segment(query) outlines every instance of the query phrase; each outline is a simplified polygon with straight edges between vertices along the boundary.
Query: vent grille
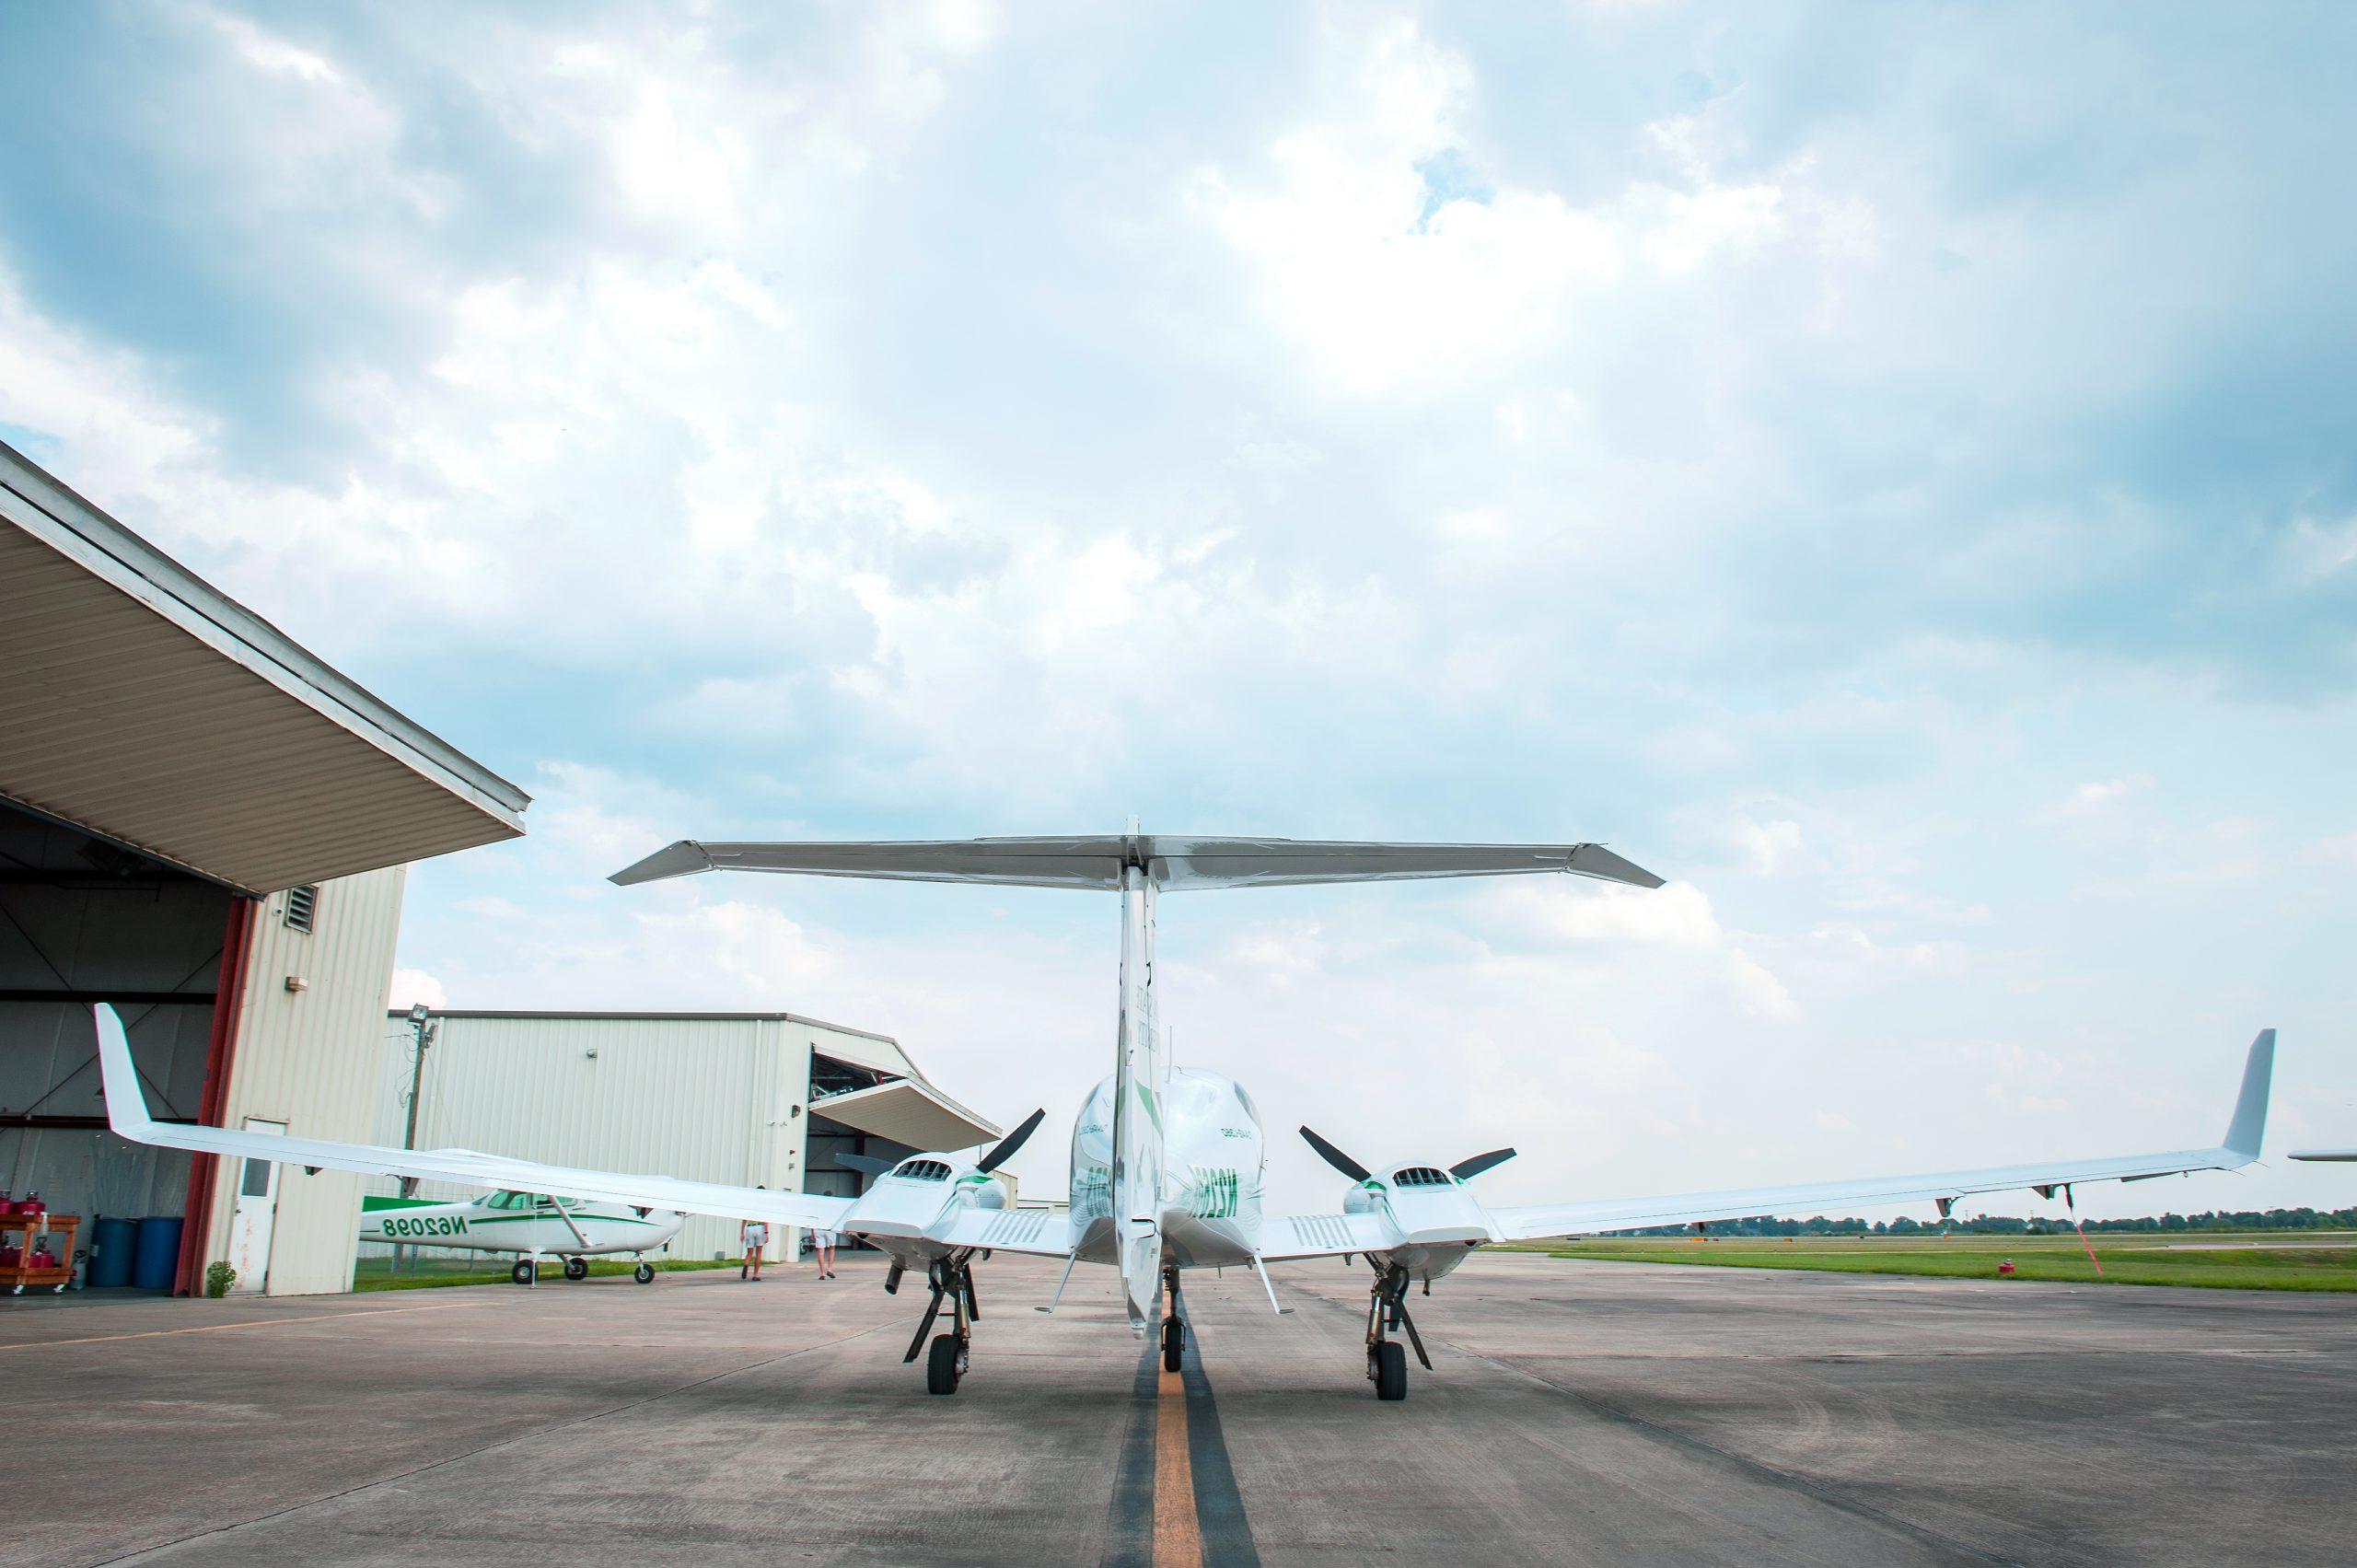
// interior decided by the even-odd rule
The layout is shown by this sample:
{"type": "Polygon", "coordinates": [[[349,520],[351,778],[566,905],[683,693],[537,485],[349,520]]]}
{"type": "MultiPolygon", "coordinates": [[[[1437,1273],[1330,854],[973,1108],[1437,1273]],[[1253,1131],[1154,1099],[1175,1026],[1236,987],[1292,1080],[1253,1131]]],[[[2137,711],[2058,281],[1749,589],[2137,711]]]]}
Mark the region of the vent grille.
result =
{"type": "Polygon", "coordinates": [[[314,930],[319,891],[317,885],[305,885],[290,889],[285,895],[284,923],[287,928],[308,934],[314,930]]]}
{"type": "Polygon", "coordinates": [[[926,1159],[912,1159],[903,1163],[893,1174],[904,1179],[923,1181],[938,1181],[946,1179],[951,1175],[950,1167],[940,1161],[926,1159]]]}
{"type": "Polygon", "coordinates": [[[1434,1167],[1409,1167],[1399,1169],[1394,1176],[1394,1185],[1400,1187],[1413,1187],[1449,1186],[1453,1184],[1452,1179],[1447,1174],[1434,1167]]]}

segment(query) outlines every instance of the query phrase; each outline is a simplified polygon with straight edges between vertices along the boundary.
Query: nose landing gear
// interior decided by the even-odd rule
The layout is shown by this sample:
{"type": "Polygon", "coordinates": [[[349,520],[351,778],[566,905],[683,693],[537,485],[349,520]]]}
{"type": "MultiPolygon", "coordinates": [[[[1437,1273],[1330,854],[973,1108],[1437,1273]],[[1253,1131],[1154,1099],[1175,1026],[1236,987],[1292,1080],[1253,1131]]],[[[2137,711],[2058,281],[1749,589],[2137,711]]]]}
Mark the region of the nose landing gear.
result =
{"type": "Polygon", "coordinates": [[[971,1249],[933,1261],[928,1267],[929,1304],[904,1358],[904,1364],[914,1363],[922,1353],[926,1355],[926,1385],[929,1395],[952,1395],[968,1369],[971,1338],[970,1324],[981,1317],[970,1269],[971,1249]],[[952,1330],[932,1338],[929,1349],[926,1342],[946,1298],[952,1309],[952,1330]]]}
{"type": "Polygon", "coordinates": [[[1404,1302],[1411,1278],[1407,1268],[1395,1264],[1387,1265],[1371,1260],[1376,1275],[1371,1293],[1367,1334],[1367,1376],[1375,1385],[1378,1400],[1402,1401],[1407,1396],[1407,1368],[1405,1353],[1399,1342],[1386,1337],[1388,1330],[1403,1330],[1420,1363],[1428,1370],[1433,1367],[1404,1302]]]}

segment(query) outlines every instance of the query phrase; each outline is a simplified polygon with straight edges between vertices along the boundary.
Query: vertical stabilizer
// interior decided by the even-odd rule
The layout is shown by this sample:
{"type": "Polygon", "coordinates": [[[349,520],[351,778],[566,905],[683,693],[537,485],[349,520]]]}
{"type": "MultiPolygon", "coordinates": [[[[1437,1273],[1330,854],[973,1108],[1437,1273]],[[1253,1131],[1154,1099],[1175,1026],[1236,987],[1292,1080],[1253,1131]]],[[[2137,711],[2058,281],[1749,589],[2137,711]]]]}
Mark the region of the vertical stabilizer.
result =
{"type": "Polygon", "coordinates": [[[1122,893],[1123,929],[1112,1137],[1114,1219],[1120,1232],[1119,1263],[1126,1308],[1133,1331],[1143,1333],[1154,1312],[1160,1286],[1161,1238],[1159,1222],[1163,1164],[1162,1122],[1163,1067],[1154,978],[1155,886],[1142,864],[1124,867],[1122,893]]]}

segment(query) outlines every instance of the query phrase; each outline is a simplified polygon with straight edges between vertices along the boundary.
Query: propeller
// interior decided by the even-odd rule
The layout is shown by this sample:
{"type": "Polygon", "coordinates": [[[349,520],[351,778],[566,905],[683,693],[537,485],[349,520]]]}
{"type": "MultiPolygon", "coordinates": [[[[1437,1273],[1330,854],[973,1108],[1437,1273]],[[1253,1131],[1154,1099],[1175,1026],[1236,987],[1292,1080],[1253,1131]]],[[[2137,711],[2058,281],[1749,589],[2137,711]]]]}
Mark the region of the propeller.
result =
{"type": "Polygon", "coordinates": [[[839,1164],[867,1173],[870,1177],[881,1177],[895,1168],[897,1161],[877,1156],[857,1154],[841,1154],[835,1156],[839,1164]]]}
{"type": "Polygon", "coordinates": [[[1044,1108],[1034,1111],[1011,1132],[1004,1137],[978,1162],[977,1168],[985,1173],[993,1171],[1017,1152],[1044,1119],[1044,1108]]]}
{"type": "Polygon", "coordinates": [[[1450,1174],[1460,1180],[1467,1180],[1515,1156],[1516,1152],[1512,1146],[1491,1151],[1467,1158],[1450,1167],[1450,1174]]]}
{"type": "Polygon", "coordinates": [[[1355,1182],[1370,1179],[1372,1172],[1304,1124],[1299,1130],[1302,1136],[1327,1163],[1355,1182]]]}
{"type": "MultiPolygon", "coordinates": [[[[1326,1162],[1354,1181],[1366,1181],[1372,1175],[1367,1168],[1305,1125],[1300,1128],[1301,1135],[1326,1162]]],[[[1449,1167],[1451,1175],[1460,1180],[1467,1180],[1515,1156],[1516,1151],[1510,1146],[1469,1157],[1449,1167]]]]}

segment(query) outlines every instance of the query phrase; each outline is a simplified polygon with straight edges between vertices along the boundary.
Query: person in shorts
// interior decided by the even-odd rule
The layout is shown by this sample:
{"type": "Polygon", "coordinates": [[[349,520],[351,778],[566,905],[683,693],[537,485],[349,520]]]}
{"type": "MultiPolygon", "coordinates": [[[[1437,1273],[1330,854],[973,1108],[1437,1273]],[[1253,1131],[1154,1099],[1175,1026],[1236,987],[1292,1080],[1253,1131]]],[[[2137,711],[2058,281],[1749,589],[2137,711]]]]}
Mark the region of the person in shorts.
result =
{"type": "Polygon", "coordinates": [[[765,1221],[749,1219],[741,1223],[740,1240],[743,1249],[743,1258],[740,1267],[740,1281],[760,1282],[764,1251],[769,1239],[769,1226],[765,1221]]]}
{"type": "Polygon", "coordinates": [[[834,1267],[837,1233],[831,1228],[813,1227],[810,1233],[813,1246],[819,1267],[821,1279],[831,1279],[836,1277],[834,1267]]]}

